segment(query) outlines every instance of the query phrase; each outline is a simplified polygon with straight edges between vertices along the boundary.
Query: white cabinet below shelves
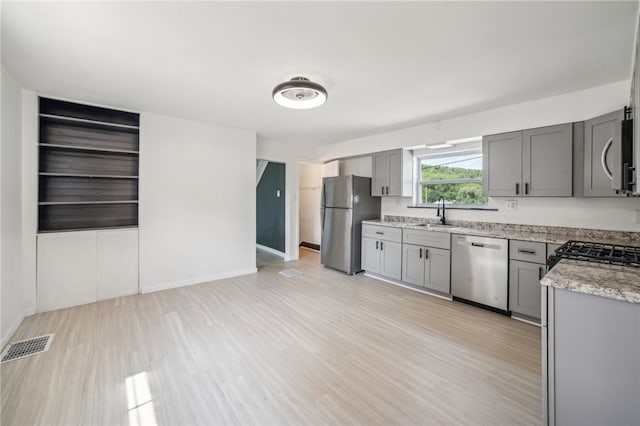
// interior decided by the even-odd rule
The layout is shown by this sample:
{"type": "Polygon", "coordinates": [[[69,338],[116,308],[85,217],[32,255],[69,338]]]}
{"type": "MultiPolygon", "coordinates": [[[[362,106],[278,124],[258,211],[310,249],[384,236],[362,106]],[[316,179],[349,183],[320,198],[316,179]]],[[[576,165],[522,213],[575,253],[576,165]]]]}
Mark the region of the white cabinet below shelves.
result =
{"type": "Polygon", "coordinates": [[[37,235],[37,311],[42,312],[65,308],[138,293],[138,229],[116,229],[114,230],[80,231],[57,233],[45,233],[37,235]]]}
{"type": "Polygon", "coordinates": [[[97,259],[97,266],[96,299],[99,301],[138,293],[138,230],[121,230],[96,231],[97,259]]]}
{"type": "Polygon", "coordinates": [[[37,240],[37,312],[44,312],[94,302],[96,301],[96,240],[95,231],[80,231],[50,234],[39,234],[37,240]]]}

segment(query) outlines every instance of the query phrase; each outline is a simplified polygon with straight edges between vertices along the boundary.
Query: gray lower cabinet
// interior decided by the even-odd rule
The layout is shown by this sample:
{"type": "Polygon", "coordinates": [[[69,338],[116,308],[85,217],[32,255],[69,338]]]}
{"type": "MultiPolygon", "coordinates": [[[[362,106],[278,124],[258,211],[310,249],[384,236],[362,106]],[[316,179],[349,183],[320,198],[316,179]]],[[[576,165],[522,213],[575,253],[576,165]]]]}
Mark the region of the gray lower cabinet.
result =
{"type": "Polygon", "coordinates": [[[400,243],[388,241],[380,241],[380,263],[381,267],[380,274],[384,276],[399,280],[401,279],[402,251],[402,246],[400,243]]]}
{"type": "Polygon", "coordinates": [[[402,263],[402,281],[418,286],[424,287],[444,293],[450,293],[450,251],[442,249],[420,246],[409,244],[403,244],[402,263]]]}
{"type": "Polygon", "coordinates": [[[513,260],[509,263],[510,270],[509,279],[509,309],[514,312],[539,319],[541,314],[541,289],[540,280],[545,272],[545,265],[513,260]]]}
{"type": "Polygon", "coordinates": [[[541,286],[540,281],[546,272],[546,259],[548,249],[546,243],[529,241],[509,240],[509,305],[508,309],[513,313],[528,317],[533,320],[539,320],[541,317],[541,286]]]}
{"type": "Polygon", "coordinates": [[[546,307],[542,323],[543,341],[543,401],[544,411],[543,424],[554,425],[640,425],[640,305],[561,289],[544,287],[543,295],[546,307]]]}
{"type": "Polygon", "coordinates": [[[373,238],[363,237],[361,247],[361,266],[364,271],[370,272],[379,274],[381,269],[380,264],[379,240],[373,238]]]}
{"type": "Polygon", "coordinates": [[[571,123],[558,125],[493,135],[483,137],[483,194],[489,196],[573,196],[573,127],[571,123]]]}
{"type": "Polygon", "coordinates": [[[367,237],[363,237],[361,251],[361,266],[365,271],[377,274],[398,280],[401,280],[402,250],[402,246],[400,242],[389,241],[367,237]]]}
{"type": "Polygon", "coordinates": [[[584,197],[607,197],[624,196],[624,194],[617,194],[612,187],[612,180],[614,153],[614,147],[619,144],[620,132],[616,132],[616,127],[621,126],[621,122],[623,118],[623,110],[619,110],[614,112],[588,120],[584,124],[585,128],[584,141],[584,197]]]}

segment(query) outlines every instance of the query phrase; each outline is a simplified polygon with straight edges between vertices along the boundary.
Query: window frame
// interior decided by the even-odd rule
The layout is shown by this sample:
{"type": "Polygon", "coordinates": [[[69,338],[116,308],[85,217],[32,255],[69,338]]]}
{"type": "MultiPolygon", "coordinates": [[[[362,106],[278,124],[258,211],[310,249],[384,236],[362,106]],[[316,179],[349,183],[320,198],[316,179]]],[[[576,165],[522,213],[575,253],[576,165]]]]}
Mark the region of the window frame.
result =
{"type": "MultiPolygon", "coordinates": [[[[422,180],[422,170],[421,166],[424,159],[434,159],[452,157],[463,155],[472,155],[477,154],[483,159],[482,146],[467,149],[445,151],[432,154],[419,154],[415,156],[415,165],[416,175],[415,184],[416,194],[414,206],[419,207],[436,207],[438,203],[425,203],[421,202],[422,196],[422,188],[425,186],[440,184],[447,184],[482,183],[483,177],[473,178],[449,179],[443,180],[422,180]]],[[[446,206],[453,208],[486,208],[490,205],[488,200],[486,204],[452,204],[446,206]]]]}

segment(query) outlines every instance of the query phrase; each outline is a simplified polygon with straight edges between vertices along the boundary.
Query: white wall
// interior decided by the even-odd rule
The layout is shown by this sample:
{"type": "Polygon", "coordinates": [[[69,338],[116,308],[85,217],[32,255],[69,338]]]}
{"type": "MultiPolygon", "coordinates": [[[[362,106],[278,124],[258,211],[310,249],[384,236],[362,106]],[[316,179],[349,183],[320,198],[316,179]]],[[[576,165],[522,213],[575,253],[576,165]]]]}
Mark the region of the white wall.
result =
{"type": "Polygon", "coordinates": [[[616,110],[628,103],[630,88],[630,80],[618,82],[585,90],[480,112],[375,135],[334,144],[320,146],[317,150],[318,159],[324,161],[398,148],[408,147],[424,144],[434,144],[448,140],[452,140],[562,123],[580,121],[616,110]]]}
{"type": "Polygon", "coordinates": [[[256,133],[143,112],[140,126],[140,187],[139,202],[140,287],[142,292],[146,292],[255,272],[256,211],[255,202],[256,133]]]}
{"type": "Polygon", "coordinates": [[[1,334],[0,349],[7,343],[23,319],[25,313],[22,294],[22,237],[21,170],[21,93],[18,85],[6,71],[2,68],[1,87],[1,116],[0,181],[0,238],[1,242],[0,251],[0,296],[1,300],[0,309],[0,326],[1,334]]]}
{"type": "MultiPolygon", "coordinates": [[[[620,82],[585,90],[454,118],[322,147],[318,148],[318,156],[323,159],[359,155],[396,148],[438,143],[443,141],[568,122],[585,120],[620,108],[628,101],[630,81],[620,82]]],[[[538,198],[513,198],[518,200],[518,208],[514,211],[504,210],[505,201],[510,198],[492,198],[489,205],[499,211],[449,211],[448,215],[451,219],[508,223],[577,227],[631,231],[640,231],[640,224],[636,223],[636,210],[640,210],[640,198],[622,199],[538,198]]],[[[414,201],[410,198],[394,198],[384,197],[382,201],[381,214],[431,218],[435,218],[435,210],[406,208],[414,201]]],[[[357,173],[366,167],[363,162],[365,157],[341,160],[341,174],[357,173]]]]}
{"type": "Polygon", "coordinates": [[[361,157],[357,157],[345,159],[339,161],[339,172],[340,176],[354,175],[364,177],[372,177],[372,156],[363,156],[361,157]]]}
{"type": "MultiPolygon", "coordinates": [[[[636,198],[614,199],[586,199],[561,197],[557,198],[504,198],[490,198],[489,207],[500,209],[496,211],[475,211],[450,209],[446,211],[447,219],[489,222],[571,227],[578,228],[601,229],[640,232],[640,224],[636,223],[635,211],[640,209],[640,199],[636,198]],[[504,205],[506,200],[517,200],[518,205],[517,210],[511,211],[505,210],[504,205]]],[[[407,208],[412,202],[412,198],[382,197],[381,214],[427,218],[436,218],[436,209],[407,208]]]]}
{"type": "Polygon", "coordinates": [[[30,315],[36,312],[36,297],[37,243],[36,239],[38,211],[38,98],[34,92],[22,89],[22,223],[22,260],[23,282],[23,298],[25,306],[26,315],[30,315]]]}
{"type": "Polygon", "coordinates": [[[322,165],[310,163],[301,162],[299,168],[299,241],[320,245],[321,226],[320,219],[321,194],[322,176],[322,165]]]}

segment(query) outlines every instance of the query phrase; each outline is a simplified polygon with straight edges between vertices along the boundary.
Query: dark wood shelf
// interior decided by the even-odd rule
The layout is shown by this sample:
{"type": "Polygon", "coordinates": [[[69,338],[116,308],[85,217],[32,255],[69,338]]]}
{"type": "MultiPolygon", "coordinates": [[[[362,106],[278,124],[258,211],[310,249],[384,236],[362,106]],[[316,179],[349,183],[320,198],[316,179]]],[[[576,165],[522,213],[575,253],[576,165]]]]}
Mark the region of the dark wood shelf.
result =
{"type": "Polygon", "coordinates": [[[139,126],[128,125],[124,124],[113,123],[88,119],[71,117],[50,114],[40,113],[39,115],[40,117],[56,119],[80,123],[92,124],[110,127],[113,127],[129,129],[139,129],[139,126]]]}
{"type": "Polygon", "coordinates": [[[70,177],[96,178],[119,179],[139,179],[138,176],[114,175],[87,174],[63,173],[41,172],[38,174],[41,176],[70,177]]]}
{"type": "Polygon", "coordinates": [[[39,146],[48,148],[61,149],[76,150],[98,152],[107,153],[126,154],[139,155],[139,151],[134,151],[113,149],[99,148],[82,146],[66,145],[52,144],[44,143],[40,143],[39,146]]]}
{"type": "Polygon", "coordinates": [[[139,202],[136,200],[119,200],[115,201],[66,201],[44,202],[39,202],[38,205],[46,206],[49,205],[87,205],[110,204],[136,204],[139,202]]]}

